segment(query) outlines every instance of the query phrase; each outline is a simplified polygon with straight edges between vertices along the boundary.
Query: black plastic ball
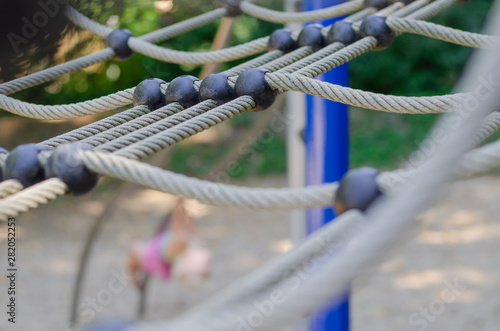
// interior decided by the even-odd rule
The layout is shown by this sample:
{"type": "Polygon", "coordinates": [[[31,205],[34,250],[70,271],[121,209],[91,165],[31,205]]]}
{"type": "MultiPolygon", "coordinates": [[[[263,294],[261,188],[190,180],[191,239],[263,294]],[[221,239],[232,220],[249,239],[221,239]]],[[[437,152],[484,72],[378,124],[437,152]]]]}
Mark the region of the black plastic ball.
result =
{"type": "Polygon", "coordinates": [[[378,43],[376,50],[380,50],[385,49],[391,45],[395,37],[395,33],[390,29],[386,22],[387,17],[382,15],[375,14],[366,17],[362,22],[360,29],[360,36],[363,37],[371,36],[377,39],[378,43]]]}
{"type": "Polygon", "coordinates": [[[229,102],[235,98],[235,93],[233,88],[229,85],[228,80],[229,74],[225,73],[214,73],[207,76],[201,83],[199,90],[199,97],[200,101],[203,101],[211,99],[215,101],[220,105],[229,102]]]}
{"type": "Polygon", "coordinates": [[[231,17],[236,17],[242,15],[243,13],[240,8],[240,2],[243,0],[220,0],[219,2],[219,6],[223,8],[226,8],[227,12],[226,16],[231,17]]]}
{"type": "Polygon", "coordinates": [[[273,104],[279,91],[272,89],[265,79],[265,74],[269,72],[268,70],[261,68],[253,68],[246,70],[239,75],[235,84],[235,91],[237,97],[248,95],[254,98],[256,106],[252,111],[258,111],[265,110],[273,104]]]}
{"type": "Polygon", "coordinates": [[[384,8],[385,8],[391,4],[390,1],[386,0],[364,0],[364,7],[367,8],[372,7],[377,9],[380,10],[384,8]]]}
{"type": "Polygon", "coordinates": [[[338,21],[333,24],[329,30],[326,39],[327,44],[331,44],[335,42],[339,42],[347,46],[353,43],[359,39],[359,34],[354,30],[352,25],[354,21],[346,19],[338,21]]]}
{"type": "Polygon", "coordinates": [[[338,188],[334,201],[334,207],[337,214],[341,214],[350,209],[357,209],[364,212],[370,207],[375,200],[383,194],[379,186],[375,180],[379,173],[377,169],[369,167],[361,167],[350,171],[343,177],[338,188]]]}
{"type": "Polygon", "coordinates": [[[166,105],[165,95],[162,90],[161,87],[162,84],[166,84],[166,82],[160,79],[156,78],[151,78],[144,80],[138,84],[134,92],[133,98],[133,102],[134,106],[143,105],[147,105],[151,110],[155,110],[162,107],[166,105]]]}
{"type": "Polygon", "coordinates": [[[296,49],[298,46],[297,41],[292,38],[291,33],[292,35],[292,29],[283,28],[274,31],[270,36],[268,43],[268,52],[275,50],[280,50],[284,53],[290,52],[296,49]]]}
{"type": "Polygon", "coordinates": [[[132,32],[127,29],[120,28],[114,30],[106,37],[105,41],[105,45],[113,49],[116,55],[116,59],[121,61],[125,60],[129,58],[133,55],[133,51],[128,44],[128,39],[133,36],[132,32]]]}
{"type": "MultiPolygon", "coordinates": [[[[4,180],[3,179],[3,170],[2,163],[0,163],[0,181],[4,180]]],[[[8,154],[8,150],[5,149],[0,147],[0,154],[8,154]]]]}
{"type": "Polygon", "coordinates": [[[128,319],[122,318],[108,318],[108,319],[93,323],[88,325],[83,328],[83,331],[124,331],[129,327],[133,326],[134,322],[128,319]]]}
{"type": "Polygon", "coordinates": [[[195,105],[199,102],[199,95],[193,84],[194,82],[200,80],[193,76],[188,75],[184,75],[176,78],[171,81],[166,90],[166,94],[165,95],[167,104],[170,103],[177,102],[181,104],[184,108],[188,108],[195,105]]]}
{"type": "Polygon", "coordinates": [[[38,153],[49,149],[35,144],[25,144],[18,146],[11,151],[5,162],[4,173],[4,179],[17,179],[24,187],[28,187],[40,182],[45,179],[45,171],[38,159],[38,153]]]}
{"type": "Polygon", "coordinates": [[[64,144],[57,147],[47,161],[46,170],[46,177],[57,177],[67,184],[71,192],[76,195],[79,195],[87,193],[93,189],[97,184],[100,176],[87,168],[83,160],[83,152],[87,150],[91,150],[91,148],[88,144],[76,142],[77,143],[64,144]]]}
{"type": "Polygon", "coordinates": [[[311,24],[313,25],[308,25],[303,28],[299,34],[297,42],[299,47],[309,46],[315,51],[317,51],[325,46],[326,41],[322,33],[322,26],[318,24],[311,24]]]}

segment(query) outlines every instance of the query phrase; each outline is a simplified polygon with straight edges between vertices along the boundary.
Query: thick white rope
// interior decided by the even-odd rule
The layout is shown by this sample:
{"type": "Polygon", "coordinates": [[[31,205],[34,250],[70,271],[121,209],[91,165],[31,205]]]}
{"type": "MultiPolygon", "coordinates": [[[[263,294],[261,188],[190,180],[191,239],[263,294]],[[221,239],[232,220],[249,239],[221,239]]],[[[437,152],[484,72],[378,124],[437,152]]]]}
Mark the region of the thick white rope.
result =
{"type": "Polygon", "coordinates": [[[417,34],[436,39],[468,47],[483,48],[490,47],[497,39],[496,37],[475,33],[468,32],[443,26],[433,23],[420,20],[389,17],[386,21],[387,25],[395,32],[403,32],[417,34]]]}
{"type": "Polygon", "coordinates": [[[405,97],[386,95],[358,90],[329,83],[313,79],[296,74],[274,73],[267,73],[266,80],[272,88],[284,91],[297,91],[354,106],[369,109],[388,112],[417,114],[438,113],[452,110],[455,107],[466,100],[467,94],[457,94],[427,97],[405,97]]]}
{"type": "Polygon", "coordinates": [[[7,221],[8,217],[13,217],[45,204],[54,199],[65,194],[68,190],[67,185],[57,178],[51,178],[4,198],[0,200],[0,221],[7,221]]]}
{"type": "Polygon", "coordinates": [[[269,37],[264,37],[243,44],[220,50],[201,52],[188,52],[169,49],[155,45],[137,38],[130,38],[128,42],[130,48],[136,52],[161,61],[179,64],[201,64],[227,62],[249,56],[266,50],[269,37]]]}
{"type": "Polygon", "coordinates": [[[308,22],[322,20],[328,18],[346,15],[363,8],[364,0],[351,0],[338,5],[312,11],[298,12],[285,12],[267,9],[250,3],[246,1],[242,1],[240,4],[240,9],[247,14],[269,22],[281,23],[302,22],[308,22]]]}
{"type": "Polygon", "coordinates": [[[18,181],[13,179],[9,179],[2,182],[0,182],[0,199],[15,193],[22,190],[23,189],[23,185],[18,181]]]}
{"type": "Polygon", "coordinates": [[[83,102],[59,105],[40,105],[14,99],[5,95],[0,94],[0,108],[15,114],[31,118],[50,120],[54,120],[69,119],[108,111],[129,105],[132,101],[133,94],[135,87],[109,95],[83,102]]]}
{"type": "Polygon", "coordinates": [[[336,183],[300,188],[289,188],[277,189],[240,187],[202,180],[175,173],[137,161],[106,153],[87,151],[84,155],[84,162],[89,169],[100,174],[138,184],[160,191],[200,201],[207,204],[218,206],[229,206],[238,208],[255,209],[299,209],[331,205],[337,187],[336,183]]]}

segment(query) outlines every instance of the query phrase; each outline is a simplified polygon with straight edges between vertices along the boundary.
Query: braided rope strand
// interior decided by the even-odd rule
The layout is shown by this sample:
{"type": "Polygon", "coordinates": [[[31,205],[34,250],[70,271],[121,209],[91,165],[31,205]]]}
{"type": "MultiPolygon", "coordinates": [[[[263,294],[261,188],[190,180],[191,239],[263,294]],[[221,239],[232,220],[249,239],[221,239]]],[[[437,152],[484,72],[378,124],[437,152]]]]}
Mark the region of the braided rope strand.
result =
{"type": "Polygon", "coordinates": [[[22,190],[23,188],[22,184],[18,181],[16,180],[11,179],[0,182],[0,199],[1,199],[17,192],[22,190]]]}
{"type": "Polygon", "coordinates": [[[272,88],[287,91],[297,91],[317,96],[334,101],[338,101],[350,105],[369,109],[389,112],[417,114],[438,113],[450,110],[457,106],[465,100],[466,94],[458,94],[429,97],[402,97],[385,95],[358,90],[320,81],[294,74],[268,73],[266,76],[266,80],[272,88]]]}
{"type": "Polygon", "coordinates": [[[0,94],[0,108],[21,116],[38,119],[53,120],[70,119],[108,111],[122,107],[131,103],[135,87],[109,95],[84,102],[60,105],[39,105],[17,100],[7,96],[0,94]]]}
{"type": "Polygon", "coordinates": [[[468,32],[442,26],[434,23],[411,19],[405,19],[390,17],[386,20],[387,25],[395,32],[403,32],[417,34],[436,39],[468,47],[483,48],[491,47],[494,42],[498,42],[498,38],[481,34],[468,32]]]}
{"type": "Polygon", "coordinates": [[[8,217],[13,217],[45,204],[54,199],[65,194],[68,190],[67,184],[56,178],[46,180],[0,200],[0,221],[7,221],[8,217]]]}
{"type": "Polygon", "coordinates": [[[322,20],[328,18],[336,17],[346,15],[363,8],[364,0],[351,0],[337,5],[322,9],[312,11],[300,12],[283,12],[264,8],[250,3],[246,1],[242,1],[240,4],[240,9],[245,13],[263,20],[276,23],[308,22],[322,20]]]}

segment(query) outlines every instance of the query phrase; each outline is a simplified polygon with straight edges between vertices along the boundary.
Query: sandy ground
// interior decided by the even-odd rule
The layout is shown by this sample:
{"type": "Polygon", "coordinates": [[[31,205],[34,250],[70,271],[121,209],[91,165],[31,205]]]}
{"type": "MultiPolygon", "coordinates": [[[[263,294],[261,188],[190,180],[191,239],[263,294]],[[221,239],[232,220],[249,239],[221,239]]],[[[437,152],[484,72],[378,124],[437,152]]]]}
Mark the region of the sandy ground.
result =
{"type": "MultiPolygon", "coordinates": [[[[352,330],[499,330],[500,320],[500,234],[499,213],[500,177],[484,177],[454,184],[445,196],[415,222],[413,227],[390,252],[356,280],[352,293],[352,330]]],[[[0,316],[0,330],[65,330],[68,317],[71,292],[81,246],[93,219],[109,200],[110,196],[97,194],[82,198],[64,198],[38,210],[17,218],[18,257],[17,302],[17,324],[8,323],[5,311],[0,316]]],[[[185,288],[175,281],[164,283],[154,280],[150,289],[147,318],[151,320],[174,316],[201,301],[270,258],[286,251],[292,247],[287,212],[251,212],[228,208],[214,208],[190,202],[189,209],[198,216],[199,229],[215,256],[215,265],[212,280],[201,289],[185,288]]],[[[94,248],[86,279],[80,310],[81,319],[98,319],[110,316],[135,316],[138,294],[128,281],[120,281],[128,246],[132,241],[150,237],[160,218],[172,205],[173,197],[152,191],[141,189],[119,199],[119,208],[106,222],[94,248]]],[[[249,181],[242,184],[260,186],[282,186],[286,183],[282,176],[249,181]]],[[[1,273],[6,274],[6,226],[0,225],[1,273]]],[[[2,310],[6,309],[7,278],[2,276],[0,282],[2,310]]]]}

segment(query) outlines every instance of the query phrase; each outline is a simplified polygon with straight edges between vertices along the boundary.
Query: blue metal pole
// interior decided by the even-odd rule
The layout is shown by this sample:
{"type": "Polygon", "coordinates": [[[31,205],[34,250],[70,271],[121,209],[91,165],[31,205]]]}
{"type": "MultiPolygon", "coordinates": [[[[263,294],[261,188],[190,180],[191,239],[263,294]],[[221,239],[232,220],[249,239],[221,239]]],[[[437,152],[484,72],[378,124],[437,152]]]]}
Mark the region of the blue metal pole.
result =
{"type": "MultiPolygon", "coordinates": [[[[311,185],[337,181],[347,172],[349,164],[349,138],[348,109],[346,105],[322,99],[317,97],[307,96],[306,123],[305,135],[306,145],[306,185],[311,185]]],[[[310,325],[310,331],[349,331],[349,309],[348,294],[345,299],[340,302],[333,302],[311,316],[310,325]]],[[[335,217],[333,208],[317,208],[307,212],[307,232],[311,233],[335,217]]],[[[322,75],[318,79],[348,87],[349,82],[348,69],[347,65],[343,65],[322,75]]],[[[343,0],[304,0],[303,10],[313,10],[328,7],[345,1],[343,0]]],[[[321,21],[324,26],[332,24],[335,20],[321,21]]]]}

